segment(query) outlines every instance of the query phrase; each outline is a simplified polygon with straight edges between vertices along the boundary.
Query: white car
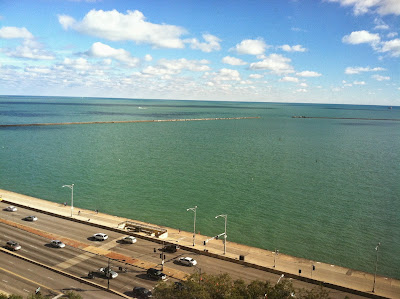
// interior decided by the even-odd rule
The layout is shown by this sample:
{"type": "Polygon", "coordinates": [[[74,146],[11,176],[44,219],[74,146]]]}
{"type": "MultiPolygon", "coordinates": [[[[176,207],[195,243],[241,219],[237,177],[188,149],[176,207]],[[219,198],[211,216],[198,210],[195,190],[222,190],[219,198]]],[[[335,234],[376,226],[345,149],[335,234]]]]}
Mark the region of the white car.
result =
{"type": "Polygon", "coordinates": [[[6,208],[5,207],[5,211],[8,211],[13,212],[17,211],[17,208],[14,206],[10,206],[6,208]]]}
{"type": "Polygon", "coordinates": [[[197,265],[197,261],[189,257],[182,257],[178,259],[178,263],[179,263],[186,266],[193,266],[197,265]]]}
{"type": "Polygon", "coordinates": [[[35,216],[28,216],[24,218],[25,220],[30,221],[36,221],[39,219],[35,216]]]}
{"type": "Polygon", "coordinates": [[[102,274],[106,277],[112,279],[118,277],[118,273],[107,268],[101,268],[100,267],[99,272],[102,274]]]}
{"type": "Polygon", "coordinates": [[[108,235],[103,233],[97,233],[93,235],[93,238],[96,240],[103,241],[108,239],[108,235]]]}
{"type": "Polygon", "coordinates": [[[121,241],[124,243],[133,244],[137,242],[137,239],[135,237],[131,236],[126,236],[128,237],[124,237],[121,241]]]}
{"type": "Polygon", "coordinates": [[[65,246],[66,245],[62,242],[58,240],[53,240],[49,243],[54,247],[59,248],[64,248],[65,246]]]}

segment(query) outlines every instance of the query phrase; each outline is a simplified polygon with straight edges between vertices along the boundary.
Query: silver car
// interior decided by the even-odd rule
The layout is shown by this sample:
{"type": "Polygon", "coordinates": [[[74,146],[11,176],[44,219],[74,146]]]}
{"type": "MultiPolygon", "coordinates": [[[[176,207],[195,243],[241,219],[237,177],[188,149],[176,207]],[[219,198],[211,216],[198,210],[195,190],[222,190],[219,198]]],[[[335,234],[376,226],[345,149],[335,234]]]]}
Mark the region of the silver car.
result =
{"type": "Polygon", "coordinates": [[[108,239],[108,235],[103,233],[97,233],[93,235],[93,238],[96,240],[103,241],[108,239]]]}
{"type": "Polygon", "coordinates": [[[13,212],[17,211],[17,208],[15,206],[9,206],[3,210],[13,212]]]}
{"type": "Polygon", "coordinates": [[[66,245],[62,242],[58,240],[53,240],[49,243],[54,247],[59,248],[64,248],[65,246],[66,245]]]}
{"type": "Polygon", "coordinates": [[[106,267],[107,268],[101,268],[100,267],[99,272],[102,274],[107,278],[113,279],[117,277],[118,277],[118,273],[106,267]]]}
{"type": "Polygon", "coordinates": [[[36,221],[39,219],[35,216],[28,216],[24,218],[26,221],[36,221]]]}
{"type": "Polygon", "coordinates": [[[126,236],[128,237],[124,237],[121,241],[124,243],[133,244],[137,242],[137,239],[135,237],[131,236],[126,236]]]}
{"type": "Polygon", "coordinates": [[[17,242],[13,241],[10,240],[9,242],[8,240],[5,247],[10,250],[16,251],[21,249],[21,247],[17,242]]]}
{"type": "Polygon", "coordinates": [[[197,261],[192,258],[188,257],[182,257],[178,259],[178,263],[179,263],[186,266],[193,266],[197,265],[197,261]]]}

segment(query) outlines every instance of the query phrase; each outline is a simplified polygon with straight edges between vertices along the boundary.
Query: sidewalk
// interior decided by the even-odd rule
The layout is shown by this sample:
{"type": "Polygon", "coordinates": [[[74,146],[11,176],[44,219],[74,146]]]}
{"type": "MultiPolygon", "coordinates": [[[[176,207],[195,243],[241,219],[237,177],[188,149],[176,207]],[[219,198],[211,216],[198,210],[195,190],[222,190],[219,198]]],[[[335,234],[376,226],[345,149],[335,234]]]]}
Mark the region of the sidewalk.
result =
{"type": "MultiPolygon", "coordinates": [[[[375,293],[372,292],[374,278],[373,274],[358,271],[342,267],[290,256],[280,253],[276,257],[274,252],[235,243],[227,241],[225,257],[238,261],[242,258],[245,262],[298,276],[301,269],[300,276],[368,293],[389,298],[400,298],[400,281],[392,278],[388,278],[380,276],[376,276],[375,293]]],[[[171,228],[165,227],[168,231],[168,236],[163,240],[202,251],[206,248],[210,253],[223,256],[224,248],[222,240],[210,240],[205,247],[202,242],[211,237],[196,234],[195,241],[196,245],[193,247],[193,233],[178,230],[171,228]]],[[[71,206],[65,206],[61,203],[56,203],[0,189],[0,196],[5,200],[18,204],[69,217],[71,216],[71,206]]],[[[121,223],[130,219],[123,218],[74,207],[73,212],[73,217],[77,219],[115,228],[121,223]]],[[[143,224],[154,225],[142,222],[143,224]]],[[[141,221],[134,220],[136,223],[141,221]]]]}

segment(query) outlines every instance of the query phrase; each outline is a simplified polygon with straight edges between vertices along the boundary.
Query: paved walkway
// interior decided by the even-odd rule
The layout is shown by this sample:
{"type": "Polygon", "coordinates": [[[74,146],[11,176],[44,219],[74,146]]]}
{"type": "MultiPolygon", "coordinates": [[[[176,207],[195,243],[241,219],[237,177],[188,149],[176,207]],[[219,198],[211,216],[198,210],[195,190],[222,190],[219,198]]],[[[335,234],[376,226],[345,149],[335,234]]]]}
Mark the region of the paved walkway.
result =
{"type": "MultiPolygon", "coordinates": [[[[300,276],[372,294],[374,275],[372,274],[324,263],[290,256],[280,253],[276,256],[274,252],[235,243],[227,241],[225,256],[239,261],[241,255],[246,262],[298,276],[301,269],[300,276]]],[[[210,240],[205,247],[203,241],[211,238],[203,235],[196,235],[195,241],[196,245],[193,248],[193,233],[178,230],[171,228],[165,227],[168,231],[168,236],[164,240],[200,250],[206,249],[211,253],[224,256],[224,248],[222,240],[210,240]]],[[[38,209],[69,217],[71,216],[71,207],[56,203],[0,189],[0,196],[5,200],[18,204],[38,209]]],[[[73,212],[73,217],[80,220],[103,225],[115,228],[121,223],[130,219],[123,218],[74,207],[73,212]]],[[[392,278],[376,276],[375,294],[381,296],[389,298],[400,298],[400,281],[392,278]]]]}

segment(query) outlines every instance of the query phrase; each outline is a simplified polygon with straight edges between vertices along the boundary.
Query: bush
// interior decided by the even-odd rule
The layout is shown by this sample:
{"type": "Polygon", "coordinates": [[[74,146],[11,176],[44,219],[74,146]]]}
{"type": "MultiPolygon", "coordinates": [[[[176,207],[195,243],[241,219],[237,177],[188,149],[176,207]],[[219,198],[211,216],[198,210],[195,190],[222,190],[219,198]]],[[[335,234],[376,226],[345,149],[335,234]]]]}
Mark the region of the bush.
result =
{"type": "Polygon", "coordinates": [[[153,293],[153,297],[157,299],[177,299],[181,298],[190,299],[222,299],[226,298],[233,299],[260,299],[264,298],[273,299],[291,298],[304,299],[329,299],[329,292],[321,287],[310,290],[295,290],[292,284],[289,280],[282,280],[273,286],[270,282],[254,281],[247,285],[243,280],[233,280],[228,274],[212,275],[204,274],[200,275],[196,273],[189,276],[186,281],[179,283],[169,283],[163,282],[156,286],[153,293]]]}

